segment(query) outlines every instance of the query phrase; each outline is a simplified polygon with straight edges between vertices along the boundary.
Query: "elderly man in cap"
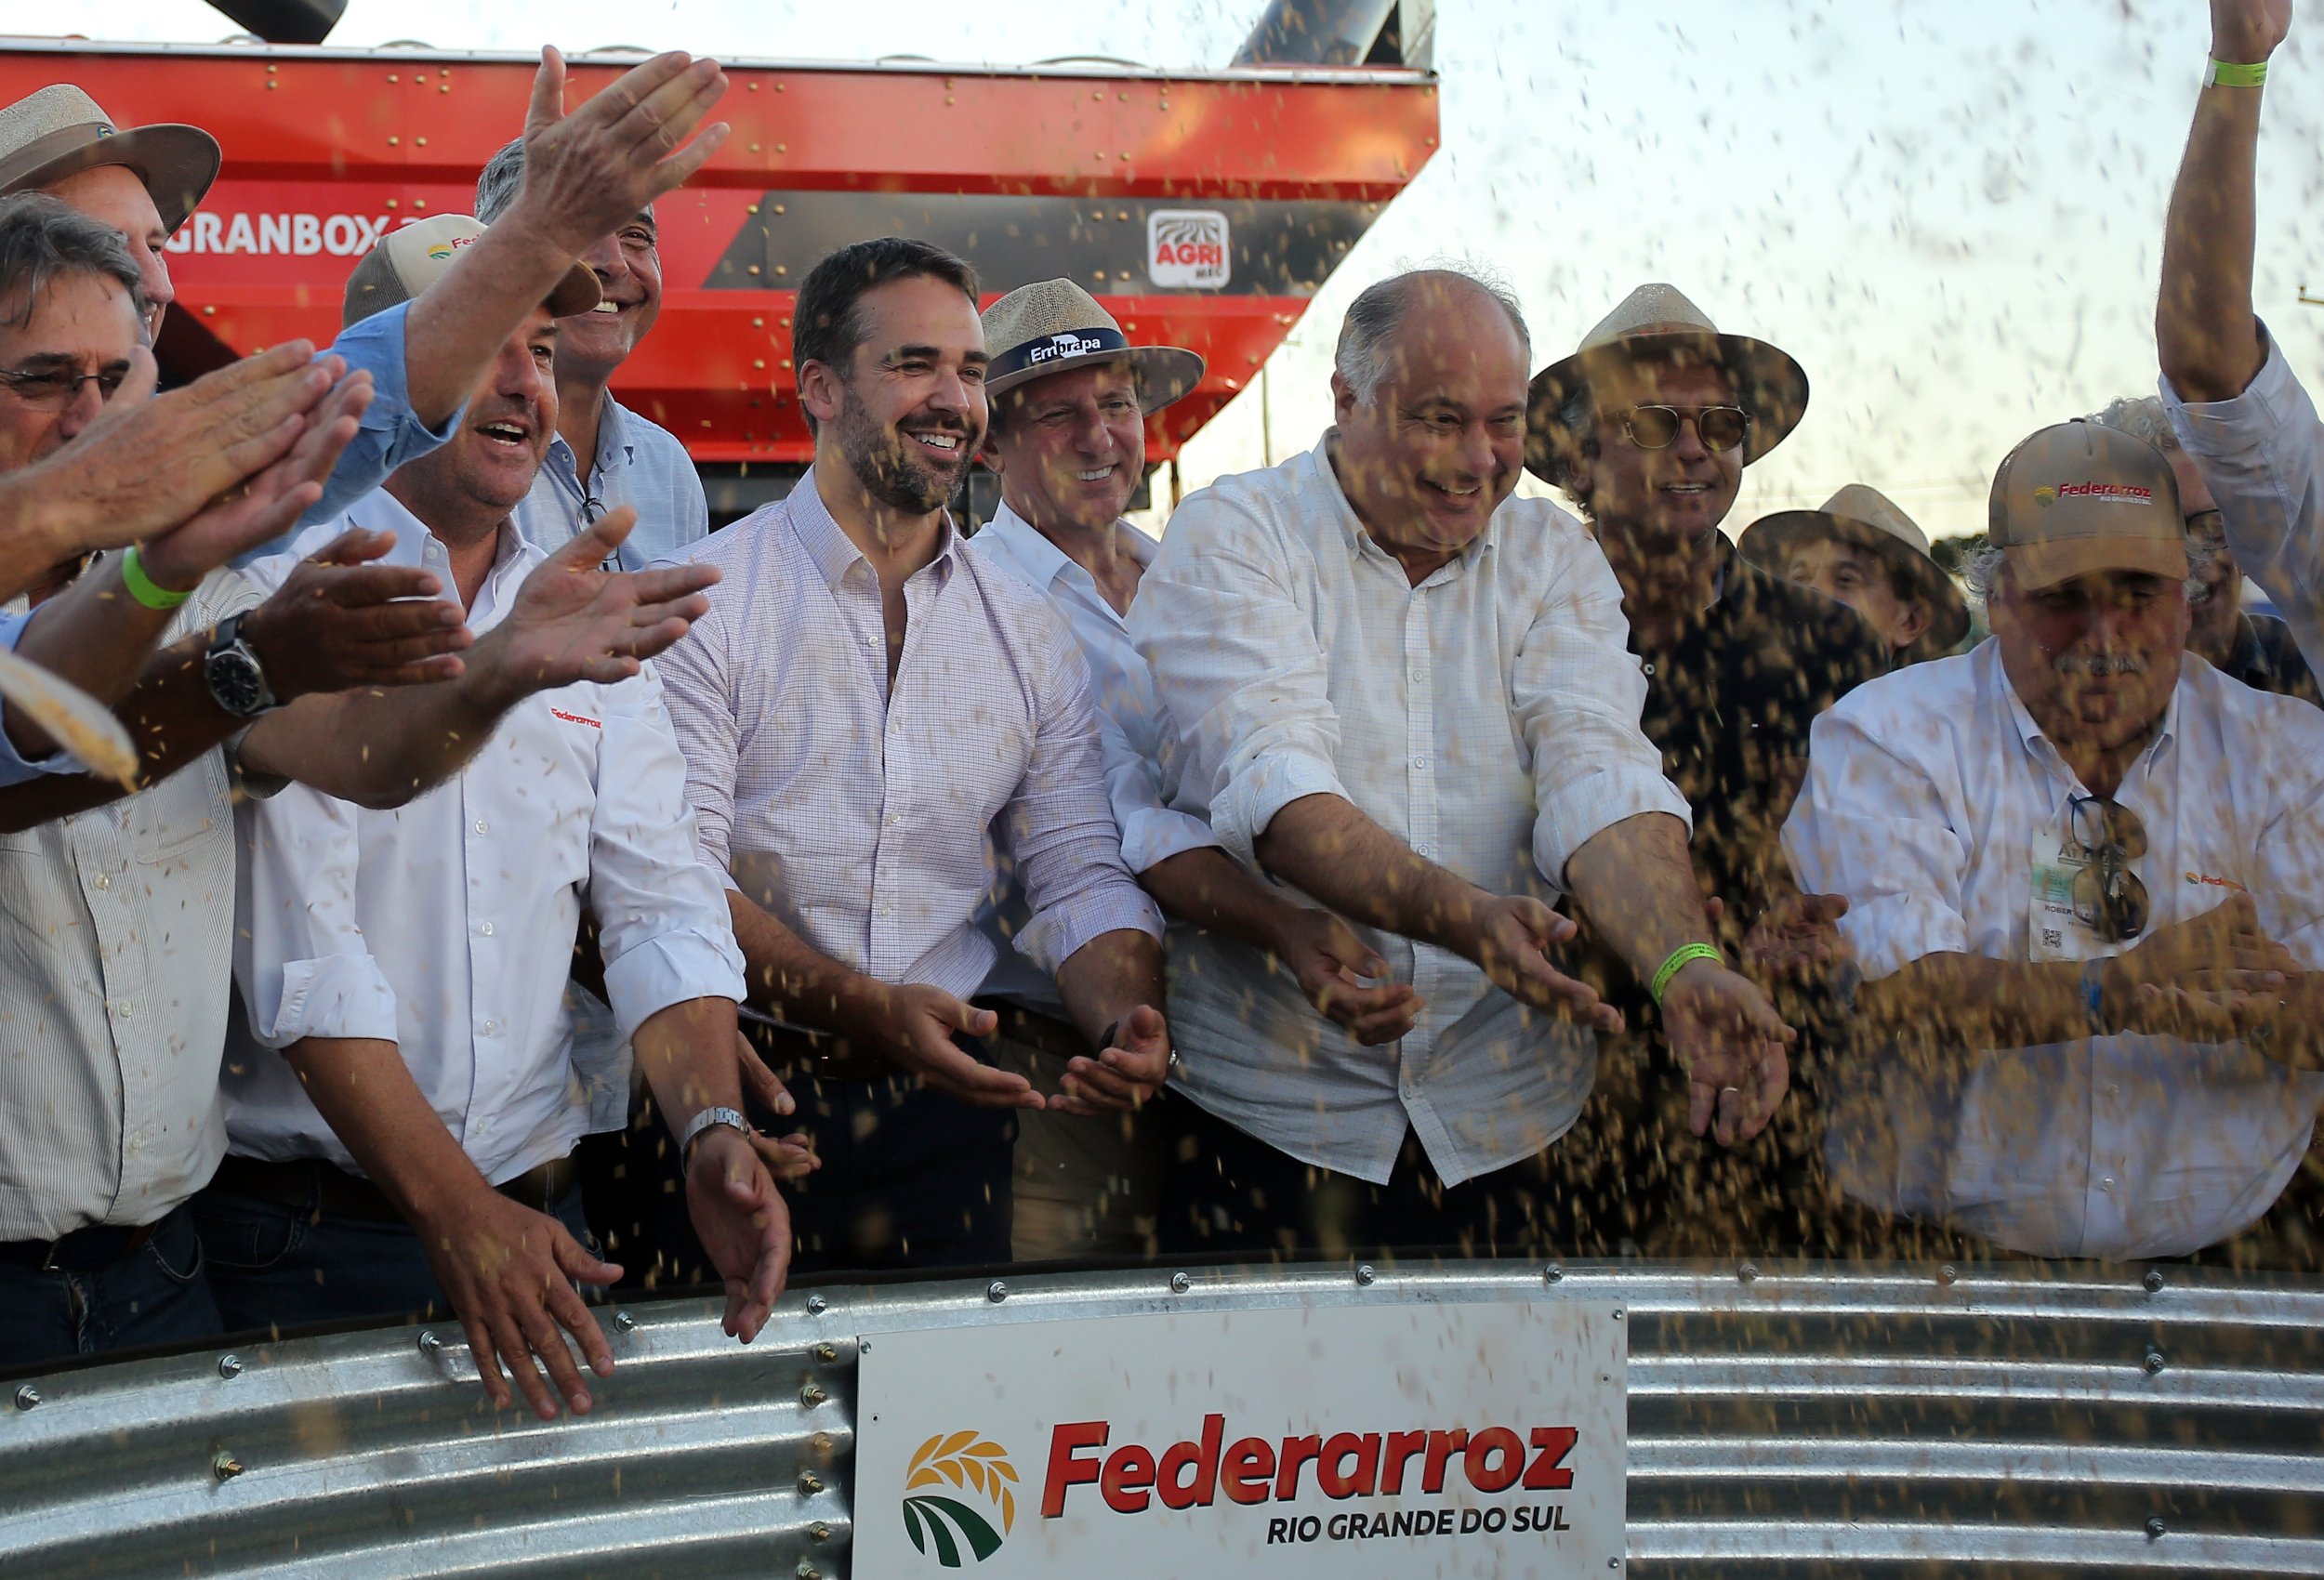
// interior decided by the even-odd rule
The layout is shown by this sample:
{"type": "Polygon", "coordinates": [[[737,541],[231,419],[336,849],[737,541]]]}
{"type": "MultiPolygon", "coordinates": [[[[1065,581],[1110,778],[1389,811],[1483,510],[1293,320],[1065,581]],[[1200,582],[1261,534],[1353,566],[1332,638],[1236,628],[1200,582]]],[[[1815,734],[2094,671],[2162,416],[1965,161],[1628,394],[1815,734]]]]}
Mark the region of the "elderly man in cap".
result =
{"type": "Polygon", "coordinates": [[[1994,635],[1968,654],[1913,666],[1854,691],[1815,725],[1810,778],[1783,836],[1802,881],[1849,900],[1842,922],[1866,980],[1855,1003],[1865,1046],[1838,1071],[1829,1139],[1834,1175],[1854,1200],[2032,1255],[2117,1258],[2191,1254],[2265,1215],[2308,1149],[2324,1082],[2324,713],[2185,662],[2188,562],[2172,466],[2151,445],[2112,429],[2079,421],[2038,431],[2003,461],[1991,489],[1989,547],[1974,569],[1994,635]]]}
{"type": "Polygon", "coordinates": [[[985,434],[987,356],[970,266],[927,243],[890,236],[839,248],[808,272],[794,310],[793,359],[817,459],[787,497],[704,542],[691,556],[727,572],[694,635],[663,664],[706,858],[723,874],[754,1004],[787,1023],[767,1034],[823,1164],[792,1192],[801,1265],[927,1267],[1001,1263],[1010,1257],[1012,1112],[1023,1109],[1105,1115],[1136,1108],[1161,1085],[1171,1055],[1161,1003],[1160,915],[1122,863],[1121,836],[1108,807],[1088,668],[1064,614],[991,556],[968,552],[945,508],[985,434]],[[1082,1047],[1046,1089],[992,1063],[981,1042],[999,1029],[996,1013],[971,1005],[1005,948],[1049,974],[1082,1047]],[[994,879],[990,837],[1012,861],[1030,917],[1003,945],[976,925],[994,879]]]}
{"type": "Polygon", "coordinates": [[[1868,484],[1848,484],[1817,509],[1784,511],[1765,516],[1745,530],[1736,546],[1745,560],[1855,609],[1884,641],[1892,660],[1898,665],[1944,655],[1958,646],[1972,627],[1969,612],[1958,586],[1930,558],[1926,535],[1902,509],[1868,484]]]}
{"type": "MultiPolygon", "coordinates": [[[[574,1074],[563,997],[576,921],[585,904],[597,915],[618,1032],[634,1042],[682,1158],[687,1205],[728,1291],[727,1332],[753,1337],[780,1285],[789,1241],[786,1213],[740,1113],[735,1018],[742,969],[717,879],[698,860],[680,760],[653,674],[618,652],[513,707],[457,776],[393,811],[374,811],[301,786],[238,813],[245,852],[235,962],[247,1016],[225,1080],[229,1152],[195,1208],[222,1314],[231,1328],[452,1308],[460,1316],[495,1402],[509,1402],[495,1352],[539,1415],[590,1402],[557,1328],[571,1332],[600,1376],[612,1356],[568,1281],[611,1282],[620,1271],[590,1255],[569,1158],[591,1114],[574,1074]]],[[[550,557],[522,540],[508,517],[529,489],[556,422],[551,368],[559,321],[588,310],[597,293],[591,271],[577,267],[509,339],[467,404],[460,432],[304,542],[350,527],[396,533],[392,560],[441,573],[479,629],[519,619],[537,575],[601,579],[591,550],[617,546],[626,510],[550,557]]],[[[458,280],[436,259],[483,227],[448,215],[392,233],[355,270],[345,296],[349,323],[458,280]]],[[[679,593],[716,580],[705,567],[646,573],[679,593]]],[[[641,652],[662,647],[685,628],[682,615],[638,634],[641,652]]],[[[253,568],[263,583],[297,562],[284,555],[253,568]]]]}
{"type": "Polygon", "coordinates": [[[1562,891],[1579,896],[1659,1002],[1690,1079],[1693,1128],[1734,1142],[1765,1126],[1786,1090],[1788,1027],[1715,944],[1685,847],[1689,814],[1637,724],[1645,685],[1622,644],[1619,589],[1578,522],[1544,502],[1512,497],[1523,458],[1528,337],[1513,299],[1466,273],[1434,269],[1396,276],[1359,294],[1341,330],[1332,385],[1337,422],[1313,451],[1274,469],[1225,479],[1182,502],[1130,612],[1129,630],[1182,740],[1178,810],[1202,816],[1239,862],[1348,920],[1419,1005],[1408,1032],[1380,1048],[1320,1014],[1298,983],[1235,939],[1198,929],[1177,941],[1170,995],[1195,1133],[1165,1231],[1175,1248],[1423,1245],[1539,1252],[1568,1236],[1549,1154],[1576,1121],[1595,1075],[1594,1030],[1618,1029],[1621,1018],[1552,962],[1572,929],[1550,906],[1562,891]]]}
{"type": "MultiPolygon", "coordinates": [[[[1805,414],[1809,382],[1794,359],[1767,342],[1719,331],[1702,310],[1670,284],[1642,285],[1531,383],[1526,464],[1576,501],[1620,585],[1629,644],[1647,682],[1642,726],[1693,812],[1692,856],[1730,938],[1757,975],[1786,987],[1817,988],[1832,961],[1837,900],[1794,892],[1776,836],[1804,771],[1808,725],[1840,695],[1889,665],[1885,643],[1855,612],[1744,560],[1719,529],[1737,495],[1742,469],[1781,443],[1805,414]]],[[[1794,1102],[1782,1125],[1754,1149],[1718,1157],[1683,1143],[1670,1051],[1652,1028],[1644,986],[1607,958],[1584,902],[1585,968],[1644,1030],[1611,1070],[1604,1102],[1641,1110],[1613,1126],[1631,1146],[1606,1189],[1620,1192],[1629,1236],[1667,1249],[1735,1250],[1735,1241],[1789,1244],[1816,1237],[1814,1126],[1814,1101],[1794,1102]]],[[[1813,990],[1786,1008],[1796,1020],[1816,1015],[1822,997],[1813,990]]],[[[1805,1097],[1814,1098],[1813,1060],[1802,1072],[1805,1097]]]]}
{"type": "Polygon", "coordinates": [[[2186,148],[2169,207],[2156,320],[2163,402],[2187,453],[2195,461],[2218,509],[2227,548],[2284,616],[2310,666],[2324,665],[2324,421],[2253,306],[2256,151],[2268,62],[2291,29],[2291,0],[2212,0],[2212,40],[2186,148]]]}
{"type": "Polygon", "coordinates": [[[2123,397],[2088,419],[2130,434],[2159,448],[2171,461],[2186,530],[2191,602],[2189,650],[2227,675],[2259,690],[2295,696],[2324,705],[2313,673],[2286,621],[2272,615],[2245,612],[2240,603],[2245,576],[2228,547],[2223,513],[2201,467],[2182,445],[2161,398],[2123,397]]]}
{"type": "MultiPolygon", "coordinates": [[[[471,647],[458,607],[433,599],[442,579],[414,564],[373,564],[390,546],[385,534],[352,531],[273,575],[273,593],[219,564],[242,538],[205,527],[191,545],[155,537],[110,605],[118,625],[167,639],[120,710],[142,753],[146,781],[134,796],[66,765],[0,793],[0,825],[13,859],[0,863],[0,916],[7,917],[0,1000],[41,1012],[0,1017],[0,1363],[23,1364],[94,1350],[199,1336],[220,1326],[185,1203],[210,1176],[225,1145],[218,1089],[234,939],[233,791],[259,797],[286,778],[378,806],[395,806],[457,767],[520,698],[595,665],[628,663],[677,636],[693,581],[654,599],[639,578],[597,575],[603,546],[588,542],[525,586],[516,613],[471,647]]],[[[137,270],[115,232],[48,198],[0,204],[0,257],[20,252],[14,230],[38,227],[53,255],[46,291],[71,290],[73,312],[32,311],[0,329],[0,362],[70,371],[75,394],[46,409],[0,394],[0,462],[47,454],[144,338],[137,270]]],[[[328,414],[291,452],[297,483],[269,493],[287,515],[312,497],[355,423],[328,414]]],[[[110,565],[82,578],[121,577],[110,565]]]]}
{"type": "MultiPolygon", "coordinates": [[[[1002,505],[971,546],[1048,598],[1066,618],[1089,666],[1103,734],[1107,792],[1122,831],[1124,861],[1174,922],[1215,930],[1241,946],[1255,974],[1279,964],[1318,1008],[1372,1045],[1396,1039],[1417,1011],[1408,984],[1367,985],[1358,978],[1385,974],[1386,965],[1330,912],[1296,903],[1233,861],[1203,818],[1170,809],[1179,751],[1147,663],[1130,644],[1126,619],[1157,545],[1120,518],[1144,474],[1146,419],[1195,388],[1203,361],[1185,349],[1131,345],[1116,320],[1075,283],[1060,279],[1017,288],[984,310],[990,429],[983,456],[1002,481],[1002,505]]],[[[1153,1117],[1123,1119],[1119,1134],[1078,1117],[1027,1112],[1018,1121],[1015,1247],[1017,1260],[1144,1251],[1158,1207],[1160,1137],[1153,1117]]],[[[1001,1016],[993,1047],[1003,1066],[1033,1073],[1045,1057],[1060,1063],[1088,1051],[1082,1037],[1063,1020],[1056,985],[1004,945],[1029,919],[1021,888],[1010,875],[983,919],[1000,947],[978,1002],[1001,1016]]]]}
{"type": "MultiPolygon", "coordinates": [[[[488,239],[465,255],[458,287],[350,327],[332,349],[350,367],[371,375],[376,395],[308,521],[334,520],[390,472],[449,437],[462,402],[504,341],[579,256],[657,195],[680,185],[718,149],[728,128],[721,122],[680,148],[725,90],[717,62],[671,52],[645,61],[569,116],[563,113],[564,64],[555,49],[544,49],[524,129],[531,173],[520,196],[488,239]]],[[[120,129],[86,92],[56,84],[0,110],[0,193],[43,190],[119,230],[128,238],[144,275],[150,331],[175,296],[164,245],[193,211],[220,169],[220,149],[209,134],[191,125],[161,125],[120,129]]]]}

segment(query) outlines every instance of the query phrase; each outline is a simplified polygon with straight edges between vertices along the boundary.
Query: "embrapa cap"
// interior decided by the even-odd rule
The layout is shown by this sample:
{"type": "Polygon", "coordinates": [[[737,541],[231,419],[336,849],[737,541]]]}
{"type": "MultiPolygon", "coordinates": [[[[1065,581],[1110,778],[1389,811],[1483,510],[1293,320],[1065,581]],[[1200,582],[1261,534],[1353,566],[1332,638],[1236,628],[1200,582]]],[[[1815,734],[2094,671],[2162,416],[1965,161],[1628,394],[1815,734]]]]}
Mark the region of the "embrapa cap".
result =
{"type": "Polygon", "coordinates": [[[1126,361],[1136,377],[1142,412],[1149,415],[1181,399],[1198,385],[1206,364],[1198,354],[1182,348],[1133,345],[1102,305],[1072,281],[1057,279],[1017,287],[983,310],[982,321],[991,360],[984,385],[988,400],[1033,379],[1089,362],[1126,361]]]}
{"type": "MultiPolygon", "coordinates": [[[[416,297],[449,270],[459,251],[486,234],[486,226],[468,215],[439,215],[388,232],[356,266],[346,284],[342,322],[345,327],[416,297]]],[[[553,315],[561,318],[590,310],[601,298],[593,270],[576,263],[546,298],[553,315]]]]}
{"type": "Polygon", "coordinates": [[[2080,419],[2040,429],[2015,447],[1997,469],[1990,495],[1988,542],[2004,549],[2020,586],[2034,591],[2096,571],[2131,571],[2183,581],[2189,570],[2174,474],[2164,453],[2134,436],[2080,419]]]}

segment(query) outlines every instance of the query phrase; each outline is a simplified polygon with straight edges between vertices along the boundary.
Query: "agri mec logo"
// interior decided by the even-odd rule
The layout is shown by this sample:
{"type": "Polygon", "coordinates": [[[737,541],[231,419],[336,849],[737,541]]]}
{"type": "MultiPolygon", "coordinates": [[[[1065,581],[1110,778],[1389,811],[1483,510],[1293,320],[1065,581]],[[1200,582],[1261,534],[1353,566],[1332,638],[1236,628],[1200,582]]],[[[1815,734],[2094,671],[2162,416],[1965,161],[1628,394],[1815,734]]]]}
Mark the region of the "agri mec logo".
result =
{"type": "Polygon", "coordinates": [[[963,1542],[980,1563],[996,1552],[1013,1525],[1017,1473],[1001,1446],[971,1430],[931,1437],[915,1453],[907,1467],[903,1513],[906,1533],[917,1550],[925,1556],[932,1544],[938,1563],[946,1568],[963,1568],[963,1542]],[[999,1522],[997,1531],[988,1515],[942,1490],[948,1485],[962,1492],[974,1491],[999,1522]]]}
{"type": "Polygon", "coordinates": [[[1148,276],[1157,287],[1219,288],[1228,284],[1231,272],[1230,232],[1226,216],[1219,211],[1159,209],[1148,216],[1148,276]]]}

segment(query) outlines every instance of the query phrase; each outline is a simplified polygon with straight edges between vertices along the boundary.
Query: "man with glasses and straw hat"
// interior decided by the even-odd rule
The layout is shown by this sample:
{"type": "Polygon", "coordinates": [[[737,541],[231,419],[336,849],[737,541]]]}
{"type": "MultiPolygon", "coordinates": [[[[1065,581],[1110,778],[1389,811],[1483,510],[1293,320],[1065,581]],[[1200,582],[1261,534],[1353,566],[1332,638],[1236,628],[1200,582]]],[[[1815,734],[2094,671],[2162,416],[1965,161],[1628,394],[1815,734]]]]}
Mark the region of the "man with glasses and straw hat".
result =
{"type": "MultiPolygon", "coordinates": [[[[1837,900],[1794,892],[1776,837],[1804,769],[1808,726],[1832,701],[1889,666],[1884,643],[1855,612],[1746,561],[1719,530],[1736,499],[1743,467],[1770,453],[1800,423],[1808,401],[1808,378],[1791,356],[1758,338],[1721,333],[1703,311],[1670,284],[1643,284],[1586,335],[1578,349],[1532,378],[1527,426],[1527,467],[1568,494],[1587,520],[1621,587],[1630,644],[1647,682],[1641,725],[1693,813],[1692,856],[1749,968],[1769,981],[1813,987],[1835,963],[1837,900]]],[[[1677,1083],[1641,985],[1605,958],[1588,914],[1580,915],[1588,971],[1633,1022],[1649,1026],[1637,1092],[1617,1076],[1599,1100],[1641,1111],[1609,1131],[1630,1138],[1631,1154],[1609,1160],[1623,1177],[1625,1236],[1667,1250],[1732,1251],[1739,1235],[1758,1248],[1815,1239],[1818,1219],[1800,1212],[1816,1200],[1813,1055],[1801,1062],[1802,1096],[1754,1147],[1721,1156],[1687,1143],[1676,1127],[1677,1083]]],[[[1811,998],[1784,1007],[1795,1026],[1817,1007],[1811,998]]]]}
{"type": "Polygon", "coordinates": [[[1802,882],[1848,900],[1841,925],[1866,979],[1855,1002],[1861,1048],[1837,1070],[1827,1146],[1833,1174],[1850,1199],[2032,1255],[2119,1259],[2190,1254],[2238,1232],[2266,1214],[2308,1148],[2324,1085],[2324,717],[2304,702],[2258,691],[2183,656],[2189,622],[2185,539],[2171,463],[2148,443],[2098,424],[2076,421],[2038,431],[2003,460],[1991,489],[1989,546],[1971,567],[1994,635],[1968,654],[1915,665],[1857,690],[1815,724],[1809,778],[1783,835],[1802,882]]]}
{"type": "MultiPolygon", "coordinates": [[[[1385,975],[1385,965],[1330,911],[1297,903],[1235,863],[1203,817],[1171,809],[1179,757],[1177,736],[1125,624],[1142,575],[1159,546],[1120,518],[1144,475],[1145,419],[1195,389],[1203,359],[1182,348],[1131,345],[1113,316],[1076,284],[1062,278],[1019,287],[984,310],[991,418],[984,457],[1002,481],[1003,503],[973,546],[1051,600],[1067,620],[1091,669],[1093,700],[1103,718],[1108,795],[1123,835],[1125,862],[1174,922],[1214,929],[1283,963],[1317,1009],[1371,1046],[1393,1041],[1410,1027],[1417,1006],[1409,984],[1365,985],[1358,977],[1385,975]]],[[[1146,1250],[1162,1165],[1153,1118],[1124,1116],[1118,1126],[1079,1116],[1023,1113],[1016,1148],[1015,1254],[1019,1260],[1146,1250]]],[[[1060,1064],[1090,1049],[1063,1019],[1056,986],[1012,949],[1001,948],[978,1003],[1001,1016],[993,1048],[1002,1063],[1030,1075],[1044,1057],[1060,1064]]],[[[981,918],[997,938],[1012,937],[1029,918],[1023,897],[1011,876],[981,918]]]]}
{"type": "Polygon", "coordinates": [[[1970,614],[1960,589],[1929,555],[1927,536],[1899,507],[1870,486],[1854,482],[1840,489],[1819,509],[1781,511],[1760,519],[1743,532],[1736,548],[1749,562],[1849,606],[1873,626],[1898,665],[1941,656],[1955,649],[1971,629],[1970,614]]]}

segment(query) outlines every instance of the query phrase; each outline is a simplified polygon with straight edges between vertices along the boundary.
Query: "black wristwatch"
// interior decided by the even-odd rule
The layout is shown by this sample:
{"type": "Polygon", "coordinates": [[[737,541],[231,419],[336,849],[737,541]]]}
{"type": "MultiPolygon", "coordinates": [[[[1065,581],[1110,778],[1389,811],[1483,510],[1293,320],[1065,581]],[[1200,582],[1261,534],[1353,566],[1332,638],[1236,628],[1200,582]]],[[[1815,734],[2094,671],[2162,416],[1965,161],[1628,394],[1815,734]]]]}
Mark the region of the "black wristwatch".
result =
{"type": "Polygon", "coordinates": [[[252,718],[278,705],[256,653],[240,634],[244,615],[237,614],[218,623],[205,656],[205,676],[210,694],[219,707],[233,718],[252,718]]]}

